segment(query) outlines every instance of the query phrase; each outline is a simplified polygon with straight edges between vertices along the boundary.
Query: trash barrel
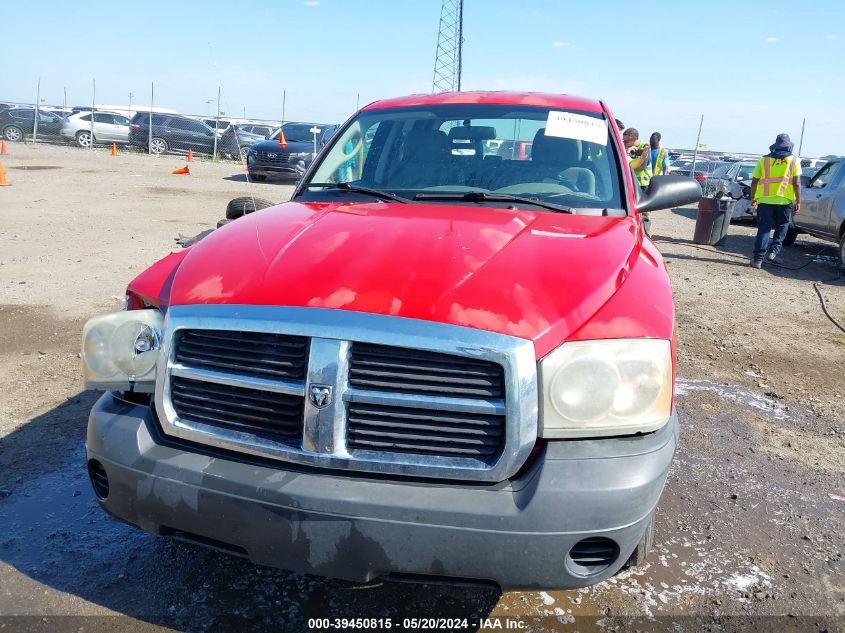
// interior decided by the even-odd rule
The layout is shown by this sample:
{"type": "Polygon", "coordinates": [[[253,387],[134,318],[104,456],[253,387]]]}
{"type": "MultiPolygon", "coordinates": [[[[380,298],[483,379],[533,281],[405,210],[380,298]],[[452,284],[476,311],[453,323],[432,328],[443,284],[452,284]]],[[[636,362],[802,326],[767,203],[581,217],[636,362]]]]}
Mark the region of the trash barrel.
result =
{"type": "Polygon", "coordinates": [[[701,198],[699,202],[698,211],[693,239],[694,243],[706,245],[717,245],[721,244],[728,232],[731,218],[736,201],[727,197],[718,199],[712,198],[701,198]]]}

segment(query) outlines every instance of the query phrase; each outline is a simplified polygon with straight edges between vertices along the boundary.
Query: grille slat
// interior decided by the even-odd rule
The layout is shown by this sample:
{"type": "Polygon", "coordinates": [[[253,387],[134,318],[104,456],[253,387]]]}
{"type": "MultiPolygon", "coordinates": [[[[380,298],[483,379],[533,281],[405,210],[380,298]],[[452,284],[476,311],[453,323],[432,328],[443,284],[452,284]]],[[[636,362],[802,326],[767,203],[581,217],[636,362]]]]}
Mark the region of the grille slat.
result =
{"type": "Polygon", "coordinates": [[[308,353],[308,339],[304,337],[268,333],[213,330],[187,330],[177,332],[175,360],[185,365],[231,372],[249,376],[297,380],[304,380],[308,353]]]}
{"type": "Polygon", "coordinates": [[[241,387],[235,387],[175,376],[171,380],[171,401],[178,417],[225,428],[248,432],[273,439],[299,440],[302,436],[302,427],[304,400],[301,396],[294,396],[241,387]]]}
{"type": "Polygon", "coordinates": [[[448,354],[362,343],[354,343],[350,359],[350,385],[364,389],[417,394],[435,394],[462,397],[500,399],[504,397],[504,372],[502,366],[489,361],[472,359],[448,354]]]}
{"type": "Polygon", "coordinates": [[[498,448],[481,449],[477,448],[459,447],[446,443],[437,444],[433,443],[418,443],[386,441],[381,441],[369,439],[357,439],[354,445],[358,448],[372,450],[382,450],[394,452],[402,452],[422,454],[431,454],[462,457],[489,458],[498,452],[498,448]]]}

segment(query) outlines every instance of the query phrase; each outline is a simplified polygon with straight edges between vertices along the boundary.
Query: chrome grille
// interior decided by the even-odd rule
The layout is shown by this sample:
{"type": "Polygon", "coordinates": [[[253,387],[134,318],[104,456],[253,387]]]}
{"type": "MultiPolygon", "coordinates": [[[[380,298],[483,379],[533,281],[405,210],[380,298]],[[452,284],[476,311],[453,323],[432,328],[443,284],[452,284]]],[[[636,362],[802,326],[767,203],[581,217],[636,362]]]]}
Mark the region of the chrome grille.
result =
{"type": "Polygon", "coordinates": [[[339,310],[261,306],[196,305],[170,307],[166,317],[156,388],[156,406],[164,433],[193,445],[200,444],[304,465],[386,474],[499,482],[519,470],[537,438],[537,406],[536,361],[531,341],[464,327],[339,310]]]}
{"type": "Polygon", "coordinates": [[[504,374],[502,366],[492,362],[451,355],[388,346],[354,343],[350,363],[350,385],[360,388],[414,394],[437,394],[483,398],[504,398],[504,374]]]}
{"type": "Polygon", "coordinates": [[[349,404],[347,420],[348,443],[349,449],[387,450],[423,454],[469,456],[489,460],[501,452],[504,442],[505,416],[492,414],[469,414],[412,407],[395,407],[381,405],[349,404]]]}
{"type": "Polygon", "coordinates": [[[199,421],[217,427],[250,433],[273,440],[302,440],[304,399],[300,397],[248,388],[219,384],[175,376],[171,383],[171,401],[176,412],[181,418],[199,421]]]}
{"type": "Polygon", "coordinates": [[[360,391],[403,393],[408,401],[401,406],[388,406],[377,404],[350,403],[346,420],[349,450],[362,449],[434,455],[472,457],[489,461],[496,458],[504,446],[505,404],[504,368],[497,363],[455,355],[389,346],[353,343],[349,366],[349,384],[360,391]],[[424,397],[433,395],[484,402],[500,407],[500,414],[479,412],[470,413],[434,407],[424,397]]]}
{"type": "Polygon", "coordinates": [[[244,332],[217,330],[186,330],[180,332],[175,341],[176,361],[182,364],[264,378],[278,378],[303,380],[305,376],[308,348],[308,339],[304,337],[288,336],[269,333],[244,332]]]}

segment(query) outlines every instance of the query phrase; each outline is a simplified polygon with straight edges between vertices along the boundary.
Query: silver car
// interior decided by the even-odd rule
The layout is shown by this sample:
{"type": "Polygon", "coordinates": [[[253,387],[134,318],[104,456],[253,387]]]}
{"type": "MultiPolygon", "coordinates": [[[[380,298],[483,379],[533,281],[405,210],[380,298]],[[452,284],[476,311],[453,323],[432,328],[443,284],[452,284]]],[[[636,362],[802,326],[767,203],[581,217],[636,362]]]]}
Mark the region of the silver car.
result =
{"type": "Polygon", "coordinates": [[[845,158],[840,157],[828,161],[802,188],[802,197],[800,213],[793,218],[793,224],[784,242],[788,245],[793,243],[799,233],[807,233],[824,240],[839,244],[839,256],[841,264],[845,267],[845,164],[845,158]]]}
{"type": "Polygon", "coordinates": [[[81,147],[90,147],[92,143],[92,128],[93,130],[93,143],[121,143],[125,144],[129,142],[129,119],[117,113],[97,111],[96,112],[82,111],[71,115],[65,118],[61,131],[63,137],[73,140],[81,147]]]}

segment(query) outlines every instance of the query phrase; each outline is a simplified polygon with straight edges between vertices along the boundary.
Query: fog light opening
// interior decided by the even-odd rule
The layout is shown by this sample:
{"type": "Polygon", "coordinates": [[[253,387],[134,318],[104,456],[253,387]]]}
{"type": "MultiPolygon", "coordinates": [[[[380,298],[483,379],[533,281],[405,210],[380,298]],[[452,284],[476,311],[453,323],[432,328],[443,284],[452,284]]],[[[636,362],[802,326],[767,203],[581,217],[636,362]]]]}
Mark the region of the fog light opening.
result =
{"type": "Polygon", "coordinates": [[[575,544],[568,553],[566,562],[572,573],[581,576],[593,576],[605,571],[617,561],[620,551],[616,542],[606,537],[591,537],[582,540],[575,544]]]}
{"type": "Polygon", "coordinates": [[[103,501],[107,499],[109,492],[109,483],[108,476],[104,467],[98,460],[93,459],[88,461],[88,471],[93,489],[98,500],[103,501]]]}

